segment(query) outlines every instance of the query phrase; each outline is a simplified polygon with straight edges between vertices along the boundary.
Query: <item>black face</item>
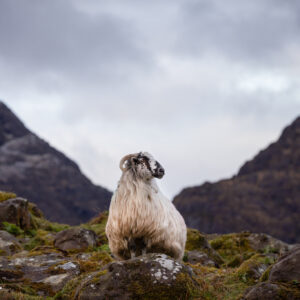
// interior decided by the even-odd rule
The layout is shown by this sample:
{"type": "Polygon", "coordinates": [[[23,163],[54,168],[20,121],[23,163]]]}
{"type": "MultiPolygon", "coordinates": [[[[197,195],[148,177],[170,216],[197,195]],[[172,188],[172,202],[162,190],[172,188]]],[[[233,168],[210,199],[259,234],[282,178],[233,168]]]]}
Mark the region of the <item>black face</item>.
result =
{"type": "Polygon", "coordinates": [[[150,154],[141,152],[134,160],[136,165],[142,167],[146,168],[151,175],[156,178],[160,178],[159,179],[163,177],[165,173],[164,169],[159,162],[154,159],[150,154]]]}

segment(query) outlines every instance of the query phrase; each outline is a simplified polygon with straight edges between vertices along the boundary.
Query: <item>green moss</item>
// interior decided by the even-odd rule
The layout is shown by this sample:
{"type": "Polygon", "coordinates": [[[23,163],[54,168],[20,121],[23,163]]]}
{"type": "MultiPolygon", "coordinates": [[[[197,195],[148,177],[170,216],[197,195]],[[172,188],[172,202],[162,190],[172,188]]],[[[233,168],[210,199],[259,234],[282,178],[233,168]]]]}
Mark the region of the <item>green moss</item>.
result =
{"type": "Polygon", "coordinates": [[[7,200],[12,199],[17,197],[16,194],[9,192],[0,191],[0,202],[3,202],[7,200]]]}
{"type": "Polygon", "coordinates": [[[100,251],[102,252],[97,252],[92,255],[89,260],[92,261],[97,261],[102,263],[103,264],[107,264],[113,261],[113,260],[110,255],[106,252],[104,251],[100,251]]]}
{"type": "Polygon", "coordinates": [[[249,233],[240,233],[238,234],[227,234],[219,236],[217,238],[210,241],[211,246],[219,253],[226,263],[228,263],[232,260],[234,256],[239,255],[245,259],[253,255],[254,251],[250,246],[247,238],[249,235],[249,233]]]}
{"type": "Polygon", "coordinates": [[[35,232],[35,236],[32,238],[31,238],[29,242],[28,242],[24,245],[24,249],[30,251],[39,246],[50,245],[54,244],[53,243],[53,238],[51,238],[50,233],[47,231],[40,229],[39,229],[35,232]]]}
{"type": "Polygon", "coordinates": [[[69,225],[52,222],[51,222],[46,219],[42,217],[37,217],[33,215],[32,214],[32,218],[35,224],[36,224],[36,228],[51,232],[59,232],[66,229],[70,228],[70,226],[69,225]]]}
{"type": "Polygon", "coordinates": [[[23,234],[24,232],[20,227],[14,224],[6,222],[1,223],[3,224],[3,229],[8,232],[16,236],[23,234]]]}
{"type": "Polygon", "coordinates": [[[254,284],[255,280],[259,279],[256,277],[259,269],[264,265],[266,268],[265,260],[265,256],[260,254],[256,254],[248,260],[243,262],[240,267],[236,270],[233,276],[237,278],[241,281],[245,283],[252,284],[254,284]]]}
{"type": "Polygon", "coordinates": [[[130,282],[128,289],[134,296],[137,299],[146,299],[144,300],[160,299],[164,300],[171,299],[194,299],[198,298],[199,294],[199,288],[198,284],[191,279],[189,275],[181,273],[176,276],[176,280],[171,286],[167,286],[158,282],[154,286],[151,281],[148,277],[144,277],[143,274],[135,281],[130,282]]]}
{"type": "Polygon", "coordinates": [[[111,252],[109,247],[108,244],[104,244],[102,245],[98,247],[97,246],[97,250],[101,251],[105,251],[109,253],[111,252]]]}
{"type": "Polygon", "coordinates": [[[190,251],[195,250],[197,250],[205,248],[207,244],[207,241],[204,235],[199,232],[198,230],[189,228],[187,231],[187,237],[186,246],[186,250],[190,251]]]}

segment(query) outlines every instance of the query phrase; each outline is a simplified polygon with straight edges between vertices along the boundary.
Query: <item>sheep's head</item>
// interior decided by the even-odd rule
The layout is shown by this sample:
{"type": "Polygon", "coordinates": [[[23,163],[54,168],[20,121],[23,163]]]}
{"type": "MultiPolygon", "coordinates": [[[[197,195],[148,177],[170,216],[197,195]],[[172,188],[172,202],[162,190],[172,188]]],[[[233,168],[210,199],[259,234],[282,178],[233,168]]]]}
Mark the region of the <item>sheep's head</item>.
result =
{"type": "Polygon", "coordinates": [[[121,159],[120,164],[120,168],[122,171],[131,170],[139,177],[143,179],[148,180],[154,177],[157,178],[161,178],[163,177],[165,173],[164,169],[159,162],[154,159],[149,153],[145,152],[139,152],[141,153],[131,154],[127,155],[121,159]]]}

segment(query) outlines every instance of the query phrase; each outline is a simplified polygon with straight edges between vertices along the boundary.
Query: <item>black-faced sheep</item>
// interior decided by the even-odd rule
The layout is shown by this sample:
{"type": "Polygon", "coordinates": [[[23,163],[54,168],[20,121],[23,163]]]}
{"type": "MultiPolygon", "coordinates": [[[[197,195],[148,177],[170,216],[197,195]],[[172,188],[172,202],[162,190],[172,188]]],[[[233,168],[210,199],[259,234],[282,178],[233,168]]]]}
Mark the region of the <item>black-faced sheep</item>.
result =
{"type": "Polygon", "coordinates": [[[127,259],[147,253],[165,253],[177,259],[182,259],[186,241],[186,226],[184,220],[171,201],[162,194],[153,178],[162,178],[164,175],[164,169],[148,152],[141,152],[139,153],[126,155],[120,162],[120,167],[123,172],[116,191],[112,197],[106,229],[106,233],[109,241],[109,246],[114,256],[118,259],[127,259]]]}

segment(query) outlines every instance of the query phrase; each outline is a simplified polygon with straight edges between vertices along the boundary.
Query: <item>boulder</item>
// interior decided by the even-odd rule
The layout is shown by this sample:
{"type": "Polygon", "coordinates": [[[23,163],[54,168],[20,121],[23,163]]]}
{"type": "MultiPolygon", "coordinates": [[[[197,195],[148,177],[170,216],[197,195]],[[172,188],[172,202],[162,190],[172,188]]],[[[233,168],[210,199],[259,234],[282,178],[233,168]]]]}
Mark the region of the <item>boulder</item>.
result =
{"type": "Polygon", "coordinates": [[[32,287],[35,290],[42,296],[54,296],[56,292],[62,289],[65,284],[71,279],[79,275],[80,271],[79,264],[75,261],[71,261],[70,258],[65,258],[62,254],[52,253],[30,256],[26,251],[18,253],[9,259],[0,256],[0,282],[8,284],[18,284],[22,283],[32,287]]]}
{"type": "Polygon", "coordinates": [[[177,261],[164,254],[147,254],[142,256],[125,261],[111,263],[100,271],[88,275],[82,280],[75,293],[73,293],[73,299],[87,300],[117,299],[188,299],[196,297],[199,288],[198,284],[194,279],[191,269],[177,261]]]}
{"type": "Polygon", "coordinates": [[[17,240],[14,236],[9,233],[5,231],[0,230],[0,255],[11,255],[21,249],[21,247],[17,240]]]}
{"type": "Polygon", "coordinates": [[[249,289],[247,289],[244,295],[241,299],[242,300],[261,300],[259,299],[268,300],[285,300],[283,299],[292,300],[299,300],[300,298],[300,290],[296,287],[291,287],[284,285],[276,283],[266,282],[262,282],[249,289]]]}
{"type": "Polygon", "coordinates": [[[278,261],[278,262],[273,265],[270,271],[269,280],[275,282],[285,282],[294,281],[292,280],[300,281],[300,245],[295,247],[291,250],[291,251],[282,256],[278,261]]]}
{"type": "Polygon", "coordinates": [[[272,237],[272,236],[262,233],[250,233],[248,237],[249,245],[250,247],[256,251],[267,252],[275,253],[279,254],[283,254],[287,252],[291,249],[292,246],[282,241],[272,237]]]}
{"type": "Polygon", "coordinates": [[[96,246],[97,240],[96,232],[82,228],[73,228],[71,229],[67,229],[60,232],[56,235],[54,242],[55,247],[56,247],[61,250],[66,251],[72,251],[76,250],[81,251],[87,249],[88,247],[92,247],[96,246]]]}
{"type": "Polygon", "coordinates": [[[203,252],[195,250],[191,251],[188,251],[186,255],[186,262],[193,264],[197,264],[199,263],[202,265],[212,267],[219,267],[219,265],[204,252],[203,252]]]}
{"type": "Polygon", "coordinates": [[[31,216],[29,211],[28,208],[28,202],[26,199],[18,197],[19,198],[10,199],[3,202],[0,202],[0,229],[1,227],[3,222],[13,223],[23,229],[30,229],[32,226],[31,216]]]}
{"type": "Polygon", "coordinates": [[[267,282],[260,283],[249,289],[244,293],[244,297],[241,299],[248,300],[264,299],[269,300],[286,299],[293,300],[300,299],[300,288],[299,284],[300,276],[300,245],[292,247],[292,250],[287,253],[281,257],[279,259],[271,268],[269,272],[269,277],[267,282]]]}
{"type": "Polygon", "coordinates": [[[192,251],[197,250],[198,252],[205,253],[209,259],[215,262],[216,266],[218,266],[224,263],[224,262],[220,255],[212,248],[204,234],[195,229],[188,229],[187,234],[186,250],[188,251],[192,251]]]}

